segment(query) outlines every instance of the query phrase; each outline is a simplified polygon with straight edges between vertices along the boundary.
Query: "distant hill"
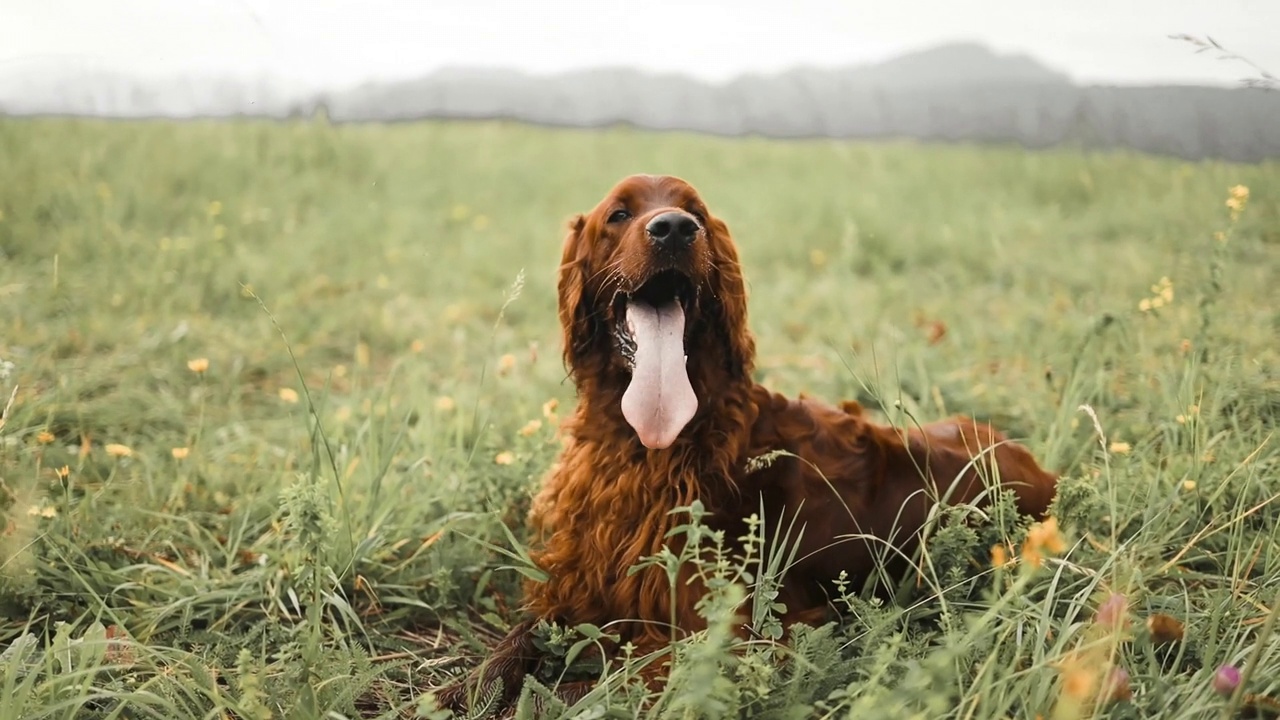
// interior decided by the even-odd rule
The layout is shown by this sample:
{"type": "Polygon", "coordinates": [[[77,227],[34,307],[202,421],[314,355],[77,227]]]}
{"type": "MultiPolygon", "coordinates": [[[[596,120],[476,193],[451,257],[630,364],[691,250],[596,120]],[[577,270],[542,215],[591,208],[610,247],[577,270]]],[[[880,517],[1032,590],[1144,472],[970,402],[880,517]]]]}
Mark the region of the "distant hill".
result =
{"type": "Polygon", "coordinates": [[[14,115],[61,114],[121,117],[307,116],[322,108],[332,121],[349,122],[500,118],[568,127],[596,127],[619,124],[659,130],[682,130],[727,135],[757,134],[770,137],[911,138],[928,141],[1015,142],[1031,147],[1066,145],[1094,148],[1127,148],[1194,159],[1211,158],[1250,162],[1280,156],[1280,93],[1247,88],[1167,87],[1132,88],[1076,86],[1067,76],[1025,55],[1003,55],[977,44],[951,44],[908,54],[877,64],[839,68],[799,68],[772,75],[745,75],[724,83],[708,83],[675,74],[653,74],[625,68],[602,68],[539,77],[508,69],[447,68],[415,80],[366,84],[346,91],[314,94],[269,81],[250,83],[198,78],[149,83],[117,76],[31,73],[19,78],[0,76],[0,113],[14,115]]]}

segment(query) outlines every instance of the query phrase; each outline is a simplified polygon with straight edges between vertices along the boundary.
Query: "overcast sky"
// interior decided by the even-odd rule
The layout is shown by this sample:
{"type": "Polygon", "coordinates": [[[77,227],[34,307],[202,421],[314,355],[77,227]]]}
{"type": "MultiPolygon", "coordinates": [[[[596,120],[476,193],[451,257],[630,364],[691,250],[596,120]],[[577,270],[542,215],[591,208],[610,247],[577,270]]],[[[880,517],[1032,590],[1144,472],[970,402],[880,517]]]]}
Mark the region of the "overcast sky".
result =
{"type": "Polygon", "coordinates": [[[319,86],[348,86],[368,79],[412,77],[446,65],[506,66],[539,73],[607,64],[680,72],[717,81],[745,71],[772,72],[800,65],[828,66],[876,61],[945,41],[983,41],[998,50],[1027,52],[1081,81],[1102,83],[1207,82],[1233,84],[1252,73],[1248,66],[1195,54],[1191,45],[1166,38],[1170,33],[1206,34],[1280,75],[1280,0],[789,0],[767,3],[746,0],[634,0],[625,3],[608,0],[0,0],[0,76],[51,66],[115,70],[141,74],[210,73],[244,76],[271,75],[319,86]]]}

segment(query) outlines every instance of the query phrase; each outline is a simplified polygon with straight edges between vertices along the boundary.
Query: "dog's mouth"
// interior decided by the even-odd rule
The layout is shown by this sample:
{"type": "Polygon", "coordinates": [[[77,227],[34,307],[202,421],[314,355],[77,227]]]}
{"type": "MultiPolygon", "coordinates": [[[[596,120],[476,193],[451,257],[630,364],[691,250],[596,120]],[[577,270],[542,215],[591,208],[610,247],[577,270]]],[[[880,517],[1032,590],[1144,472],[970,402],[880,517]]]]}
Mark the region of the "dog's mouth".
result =
{"type": "Polygon", "coordinates": [[[686,274],[668,269],[655,274],[632,292],[619,292],[614,300],[615,334],[618,349],[631,371],[631,380],[622,399],[622,413],[645,446],[654,449],[668,448],[696,413],[698,401],[688,377],[686,346],[686,319],[696,297],[696,287],[686,274]]]}

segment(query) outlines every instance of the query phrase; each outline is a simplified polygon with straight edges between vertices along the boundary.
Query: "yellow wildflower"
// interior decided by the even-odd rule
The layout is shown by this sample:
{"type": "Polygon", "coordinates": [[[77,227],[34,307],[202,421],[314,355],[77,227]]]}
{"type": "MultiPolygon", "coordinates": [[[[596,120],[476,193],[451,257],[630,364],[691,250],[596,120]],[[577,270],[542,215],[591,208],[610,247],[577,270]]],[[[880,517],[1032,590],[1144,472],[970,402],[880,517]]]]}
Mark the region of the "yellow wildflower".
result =
{"type": "Polygon", "coordinates": [[[54,435],[46,430],[38,434],[36,439],[38,443],[44,445],[51,444],[56,439],[54,435]]]}
{"type": "Polygon", "coordinates": [[[555,418],[555,411],[558,406],[558,399],[552,398],[543,404],[542,409],[542,413],[545,418],[552,420],[555,418]]]}
{"type": "Polygon", "coordinates": [[[297,392],[291,388],[286,387],[284,388],[280,388],[278,392],[279,398],[283,401],[290,404],[296,404],[299,400],[299,396],[297,392]]]}
{"type": "Polygon", "coordinates": [[[189,447],[175,447],[171,449],[172,458],[179,460],[186,459],[189,455],[190,449],[189,447]]]}
{"type": "Polygon", "coordinates": [[[411,343],[410,348],[411,352],[415,353],[415,354],[423,352],[425,348],[425,344],[421,339],[416,339],[411,343]]]}
{"type": "Polygon", "coordinates": [[[208,370],[209,364],[209,360],[206,358],[197,358],[187,361],[187,363],[189,370],[198,374],[203,374],[208,370]]]}
{"type": "Polygon", "coordinates": [[[494,462],[499,465],[510,465],[514,463],[515,459],[514,453],[510,451],[504,451],[497,454],[494,459],[494,462]]]}
{"type": "Polygon", "coordinates": [[[111,443],[105,445],[104,449],[107,454],[116,457],[132,457],[133,453],[133,450],[127,446],[122,444],[111,443]]]}
{"type": "Polygon", "coordinates": [[[223,209],[223,206],[221,202],[216,200],[209,203],[206,209],[207,217],[211,219],[218,217],[221,213],[223,209]]]}
{"type": "Polygon", "coordinates": [[[1128,454],[1131,450],[1131,444],[1127,442],[1117,441],[1111,443],[1109,449],[1112,454],[1128,454]]]}
{"type": "Polygon", "coordinates": [[[1009,565],[1009,553],[1004,544],[997,544],[992,546],[990,550],[992,567],[1003,567],[1009,565]]]}
{"type": "Polygon", "coordinates": [[[70,473],[70,469],[68,465],[63,465],[55,471],[60,480],[64,481],[68,478],[70,473]]]}
{"type": "Polygon", "coordinates": [[[1059,531],[1056,518],[1050,517],[1044,521],[1032,525],[1023,546],[1022,555],[1026,562],[1033,567],[1038,567],[1042,564],[1044,553],[1059,554],[1066,550],[1066,545],[1059,531]]]}
{"type": "Polygon", "coordinates": [[[526,437],[531,436],[539,430],[542,424],[541,420],[533,419],[527,423],[518,431],[519,435],[526,437]]]}
{"type": "Polygon", "coordinates": [[[502,356],[499,361],[499,375],[507,375],[513,370],[516,364],[516,357],[512,354],[509,353],[502,356]]]}
{"type": "Polygon", "coordinates": [[[442,412],[449,412],[455,409],[456,405],[455,401],[450,396],[441,396],[435,400],[435,409],[442,412]]]}

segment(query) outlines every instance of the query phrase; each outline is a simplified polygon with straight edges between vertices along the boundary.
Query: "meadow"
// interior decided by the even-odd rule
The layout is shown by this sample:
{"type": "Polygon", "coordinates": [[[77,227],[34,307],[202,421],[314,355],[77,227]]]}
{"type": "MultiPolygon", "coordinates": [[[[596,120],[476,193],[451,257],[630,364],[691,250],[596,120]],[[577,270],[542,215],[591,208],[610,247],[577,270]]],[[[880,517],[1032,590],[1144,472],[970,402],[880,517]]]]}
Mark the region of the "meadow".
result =
{"type": "Polygon", "coordinates": [[[746,268],[760,379],[785,392],[858,400],[900,424],[965,412],[1001,423],[1063,476],[1052,526],[1031,529],[998,504],[988,518],[936,528],[921,555],[922,575],[892,604],[848,588],[843,621],[784,639],[732,640],[722,607],[705,634],[681,644],[668,690],[651,698],[627,683],[636,663],[595,668],[576,660],[596,629],[558,628],[545,644],[577,672],[607,675],[597,691],[557,716],[718,718],[1272,718],[1280,707],[1280,291],[1280,164],[1191,163],[1119,152],[716,138],[615,129],[587,133],[494,122],[335,126],[323,123],[0,120],[0,645],[0,718],[439,718],[429,691],[473,666],[519,616],[524,512],[559,447],[555,421],[572,407],[555,316],[554,274],[568,217],[590,208],[621,175],[654,171],[688,178],[735,235],[746,268]]]}

